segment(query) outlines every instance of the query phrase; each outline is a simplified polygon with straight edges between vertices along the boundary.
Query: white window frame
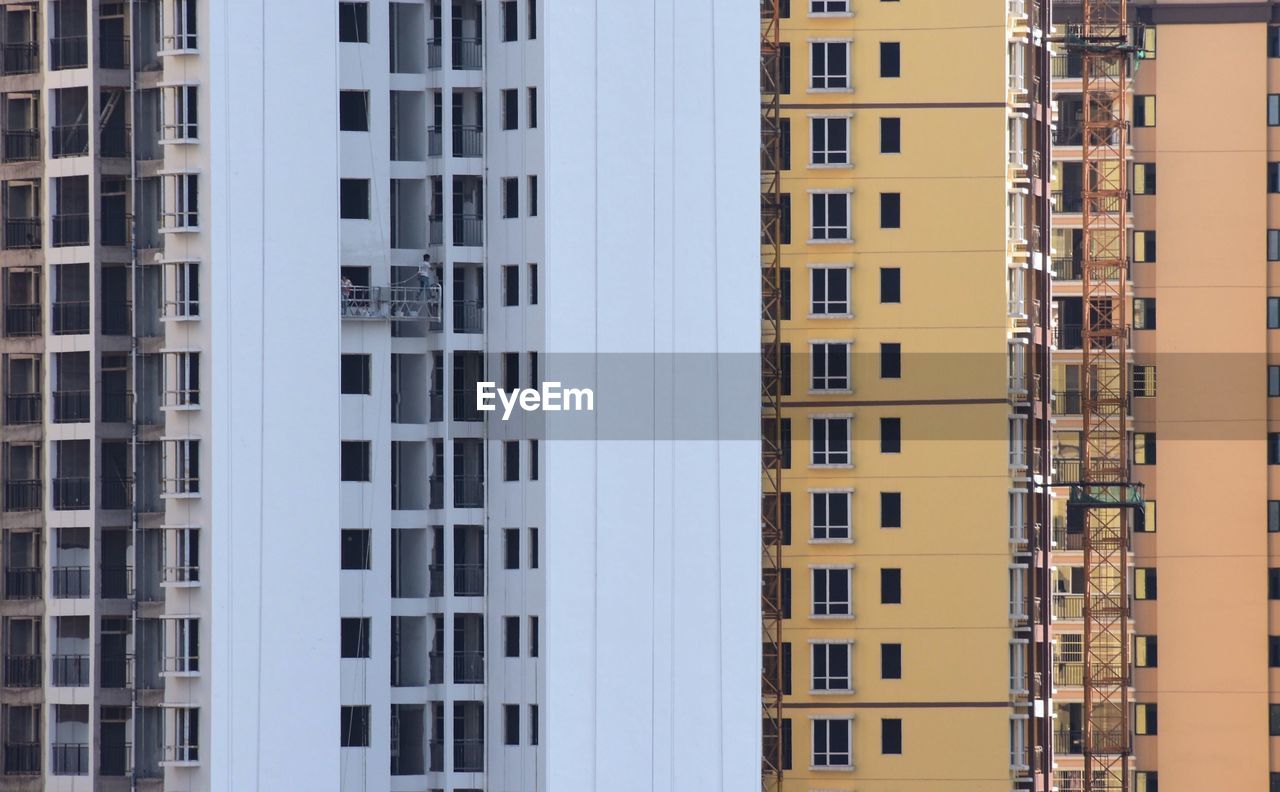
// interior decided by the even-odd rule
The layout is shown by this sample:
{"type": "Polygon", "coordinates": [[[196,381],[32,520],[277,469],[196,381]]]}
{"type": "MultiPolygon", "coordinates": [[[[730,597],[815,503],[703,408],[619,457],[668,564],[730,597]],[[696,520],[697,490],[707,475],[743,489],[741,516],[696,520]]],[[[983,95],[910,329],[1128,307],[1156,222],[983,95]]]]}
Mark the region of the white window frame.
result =
{"type": "Polygon", "coordinates": [[[811,589],[810,602],[811,606],[810,613],[811,617],[817,619],[849,619],[854,618],[852,580],[854,567],[850,565],[818,565],[810,567],[810,581],[811,589]],[[844,601],[831,600],[831,581],[836,576],[832,573],[843,573],[847,596],[844,601]],[[823,577],[827,597],[820,602],[818,598],[818,578],[823,577]]]}
{"type": "Polygon", "coordinates": [[[815,340],[810,343],[810,393],[827,392],[851,392],[851,343],[847,341],[835,341],[815,340]],[[831,362],[843,359],[843,373],[831,373],[831,362]]]}
{"type": "Polygon", "coordinates": [[[831,17],[852,16],[852,0],[809,0],[809,16],[816,17],[831,17]]]}
{"type": "Polygon", "coordinates": [[[810,127],[810,166],[818,168],[851,168],[851,134],[852,116],[847,115],[809,115],[810,127]],[[841,122],[844,128],[841,144],[839,148],[832,146],[831,122],[841,122]],[[820,149],[817,142],[818,127],[822,127],[824,146],[820,149]]]}
{"type": "Polygon", "coordinates": [[[165,654],[162,675],[190,677],[200,675],[200,664],[199,617],[184,615],[165,615],[165,654]]]}
{"type": "Polygon", "coordinates": [[[162,350],[164,365],[165,387],[163,404],[165,409],[200,409],[200,352],[196,350],[162,350]]]}
{"type": "Polygon", "coordinates": [[[852,190],[811,190],[810,195],[810,243],[835,243],[846,244],[852,241],[851,232],[851,220],[852,190]],[[832,223],[830,201],[832,196],[842,196],[845,202],[843,224],[832,223]],[[820,226],[817,221],[819,203],[823,205],[824,223],[820,226]],[[842,231],[844,236],[836,235],[842,231]]]}
{"type": "Polygon", "coordinates": [[[164,202],[163,223],[162,232],[195,232],[200,230],[199,215],[199,171],[183,171],[164,173],[164,202]]]}
{"type": "Polygon", "coordinates": [[[189,587],[198,586],[200,578],[199,553],[200,529],[196,526],[163,526],[165,539],[165,564],[163,569],[162,586],[189,587]]]}
{"type": "Polygon", "coordinates": [[[184,705],[167,704],[162,704],[166,711],[164,754],[160,765],[181,766],[195,766],[200,763],[199,740],[199,707],[184,705]]]}
{"type": "Polygon", "coordinates": [[[162,320],[190,320],[200,318],[199,301],[199,260],[175,260],[163,262],[165,300],[162,320]]]}
{"type": "Polygon", "coordinates": [[[854,692],[852,682],[852,671],[853,667],[852,656],[854,642],[850,640],[825,640],[815,639],[810,641],[810,692],[814,694],[848,694],[854,692]],[[844,647],[845,651],[843,674],[832,674],[832,661],[830,649],[835,646],[844,647]],[[825,658],[826,676],[820,677],[818,671],[818,660],[820,654],[825,658]],[[824,688],[818,685],[820,678],[824,683],[824,688]],[[833,681],[837,684],[843,683],[842,687],[833,686],[833,681]]]}
{"type": "Polygon", "coordinates": [[[163,40],[163,52],[176,53],[192,53],[198,51],[198,32],[195,24],[198,18],[196,6],[198,0],[170,0],[163,6],[163,11],[171,11],[163,40]]]}
{"type": "Polygon", "coordinates": [[[833,769],[848,770],[853,768],[853,715],[846,715],[837,717],[811,717],[811,730],[812,734],[811,749],[811,769],[816,770],[833,769]],[[832,751],[830,723],[846,723],[846,746],[844,751],[832,751]],[[827,751],[820,757],[818,750],[818,738],[820,730],[826,735],[827,751]],[[833,758],[844,759],[843,763],[831,761],[833,758]]]}
{"type": "Polygon", "coordinates": [[[193,143],[199,140],[198,120],[199,116],[199,83],[164,84],[162,93],[164,106],[163,115],[164,120],[161,139],[161,143],[193,143]]]}
{"type": "Polygon", "coordinates": [[[850,489],[819,489],[810,491],[810,541],[816,543],[852,543],[852,515],[854,490],[850,489]],[[836,525],[830,522],[832,496],[844,496],[846,502],[845,511],[845,525],[836,525]],[[818,503],[820,499],[825,502],[827,518],[826,525],[818,525],[818,503]],[[838,532],[843,531],[844,536],[832,535],[832,528],[838,532]]]}
{"type": "Polygon", "coordinates": [[[200,440],[196,438],[162,438],[164,476],[162,480],[162,495],[167,498],[173,497],[188,498],[200,496],[200,440]]]}
{"type": "Polygon", "coordinates": [[[811,467],[852,467],[851,446],[853,417],[845,413],[844,415],[812,415],[810,421],[811,467]],[[832,450],[831,441],[836,422],[844,422],[844,450],[832,450]],[[823,439],[820,447],[818,440],[820,424],[823,439]]]}
{"type": "Polygon", "coordinates": [[[810,67],[810,92],[847,92],[851,90],[851,73],[852,41],[848,39],[810,39],[809,43],[810,67]],[[843,48],[845,70],[843,74],[834,74],[830,72],[831,51],[843,48]],[[820,76],[816,70],[816,54],[820,46],[823,50],[823,60],[827,71],[820,76]]]}
{"type": "Polygon", "coordinates": [[[815,265],[810,267],[810,318],[850,317],[852,301],[852,265],[815,265]],[[831,273],[836,271],[843,272],[845,296],[845,300],[834,300],[830,297],[831,291],[831,273]],[[825,297],[820,301],[816,296],[818,283],[821,278],[825,297]]]}

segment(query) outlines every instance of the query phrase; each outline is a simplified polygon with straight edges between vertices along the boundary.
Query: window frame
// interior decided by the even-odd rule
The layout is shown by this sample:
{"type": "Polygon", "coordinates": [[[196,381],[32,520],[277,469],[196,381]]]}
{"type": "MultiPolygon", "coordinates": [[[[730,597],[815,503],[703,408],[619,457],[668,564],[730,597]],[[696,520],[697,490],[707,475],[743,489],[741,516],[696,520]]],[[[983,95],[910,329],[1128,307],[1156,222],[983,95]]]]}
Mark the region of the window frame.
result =
{"type": "Polygon", "coordinates": [[[853,42],[849,39],[809,39],[809,91],[814,92],[847,92],[852,90],[851,63],[853,42]],[[843,51],[843,74],[830,72],[831,53],[843,51]],[[822,55],[822,64],[825,73],[818,74],[818,54],[821,49],[822,55]]]}
{"type": "Polygon", "coordinates": [[[847,341],[814,340],[810,342],[810,368],[809,393],[852,393],[851,369],[852,365],[852,344],[847,341]],[[843,363],[843,372],[832,370],[832,363],[843,363]]]}
{"type": "Polygon", "coordinates": [[[810,643],[810,694],[848,694],[853,692],[852,677],[853,664],[852,657],[854,641],[841,639],[812,639],[810,643]],[[832,647],[840,647],[844,649],[843,665],[842,673],[832,673],[833,668],[831,651],[832,647]],[[820,676],[819,671],[820,657],[825,673],[820,676]]]}
{"type": "Polygon", "coordinates": [[[811,748],[811,764],[813,769],[851,769],[853,765],[853,715],[843,716],[811,716],[812,731],[811,748]],[[842,724],[845,732],[843,736],[845,745],[844,751],[832,749],[832,724],[842,724]],[[819,739],[820,731],[824,739],[826,750],[819,752],[819,739]]]}
{"type": "Polygon", "coordinates": [[[854,489],[817,489],[810,491],[810,543],[852,543],[853,501],[854,489]],[[835,524],[831,519],[833,502],[838,501],[842,496],[844,501],[844,525],[835,524]],[[818,524],[819,501],[823,502],[824,524],[818,524]]]}
{"type": "Polygon", "coordinates": [[[854,619],[853,592],[853,565],[810,565],[810,617],[816,619],[854,619]],[[843,600],[833,599],[832,594],[833,583],[842,577],[845,595],[843,600]],[[820,578],[824,597],[819,599],[820,578]]]}
{"type": "Polygon", "coordinates": [[[853,191],[836,189],[832,190],[810,190],[809,243],[831,243],[846,244],[852,241],[852,223],[851,212],[853,191]],[[832,204],[835,197],[844,201],[843,224],[835,223],[832,219],[833,209],[832,204]],[[823,223],[818,222],[819,204],[822,209],[823,223]],[[842,232],[843,236],[836,235],[842,232]]]}
{"type": "Polygon", "coordinates": [[[852,316],[852,266],[848,265],[836,264],[832,265],[810,265],[810,295],[809,318],[847,318],[852,316]],[[832,272],[840,272],[843,276],[843,284],[834,284],[843,287],[844,293],[843,301],[831,298],[833,282],[832,272]],[[822,299],[818,299],[819,284],[821,284],[822,299]]]}
{"type": "Polygon", "coordinates": [[[809,115],[810,127],[810,168],[848,168],[852,166],[851,153],[851,136],[852,116],[847,114],[839,115],[809,115]],[[832,144],[832,128],[834,124],[843,128],[839,147],[832,144]],[[822,141],[819,145],[819,132],[820,128],[822,141]]]}
{"type": "Polygon", "coordinates": [[[852,432],[853,416],[849,414],[815,415],[810,417],[810,442],[811,446],[810,467],[852,467],[852,432]],[[832,439],[843,439],[843,448],[832,448],[832,439]],[[819,424],[821,424],[822,441],[820,446],[819,439],[819,424]],[[835,432],[842,426],[844,431],[842,436],[835,432]]]}

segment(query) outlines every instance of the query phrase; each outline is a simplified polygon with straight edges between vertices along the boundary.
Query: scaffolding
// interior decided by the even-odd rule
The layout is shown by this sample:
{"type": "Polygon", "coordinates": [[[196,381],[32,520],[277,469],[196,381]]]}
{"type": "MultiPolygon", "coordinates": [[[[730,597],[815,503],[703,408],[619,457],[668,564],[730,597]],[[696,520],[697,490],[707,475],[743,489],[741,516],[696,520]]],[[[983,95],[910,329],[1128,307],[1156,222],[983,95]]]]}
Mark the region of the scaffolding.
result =
{"type": "Polygon", "coordinates": [[[783,569],[782,482],[783,459],[781,398],[783,390],[781,331],[782,305],[781,260],[782,205],[781,190],[781,57],[779,0],[761,0],[761,284],[762,306],[761,366],[762,430],[762,504],[761,515],[762,569],[762,702],[763,724],[762,786],[765,791],[781,789],[785,735],[783,731],[782,704],[783,679],[782,602],[783,569]]]}

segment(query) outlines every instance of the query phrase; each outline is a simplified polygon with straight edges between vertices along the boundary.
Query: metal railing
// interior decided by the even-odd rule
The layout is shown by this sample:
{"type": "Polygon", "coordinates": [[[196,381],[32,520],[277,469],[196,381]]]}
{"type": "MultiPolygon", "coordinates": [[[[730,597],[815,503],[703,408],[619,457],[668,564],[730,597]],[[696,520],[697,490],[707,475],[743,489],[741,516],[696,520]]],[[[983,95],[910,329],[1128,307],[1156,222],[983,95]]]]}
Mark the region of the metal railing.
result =
{"type": "Polygon", "coordinates": [[[1055,256],[1051,258],[1051,265],[1054,278],[1060,280],[1080,280],[1082,271],[1080,260],[1073,256],[1055,256]]]}
{"type": "Polygon", "coordinates": [[[89,477],[58,477],[53,480],[53,506],[55,510],[81,510],[90,508],[90,492],[89,477]]]}
{"type": "Polygon", "coordinates": [[[1072,620],[1079,620],[1083,618],[1084,602],[1084,595],[1069,593],[1054,593],[1053,598],[1053,614],[1055,619],[1072,620]]]}
{"type": "Polygon", "coordinates": [[[52,332],[56,335],[87,334],[90,329],[90,304],[87,299],[77,301],[55,301],[52,306],[52,332]]]}
{"type": "Polygon", "coordinates": [[[454,481],[453,504],[455,508],[479,508],[484,506],[484,480],[482,475],[454,475],[454,481]]]}
{"type": "Polygon", "coordinates": [[[1054,329],[1054,342],[1058,349],[1082,349],[1082,326],[1078,324],[1059,324],[1054,329]]]}
{"type": "Polygon", "coordinates": [[[1055,485],[1062,485],[1080,483],[1082,475],[1082,459],[1055,458],[1053,461],[1055,485]]]}
{"type": "Polygon", "coordinates": [[[1083,685],[1085,667],[1083,662],[1067,662],[1055,661],[1053,673],[1055,686],[1068,686],[1079,687],[1083,685]]]}
{"type": "Polygon", "coordinates": [[[1069,530],[1065,524],[1058,524],[1053,527],[1053,540],[1056,550],[1077,552],[1083,550],[1084,538],[1083,530],[1075,531],[1069,530]]]}
{"type": "Polygon", "coordinates": [[[484,680],[484,651],[455,651],[453,659],[453,682],[461,684],[482,684],[484,680]]]}
{"type": "Polygon", "coordinates": [[[132,567],[127,565],[100,566],[100,594],[103,599],[128,599],[132,592],[132,567]]]}
{"type": "Polygon", "coordinates": [[[90,676],[88,655],[69,655],[55,654],[52,658],[53,683],[54,687],[83,687],[89,684],[90,676]]]}
{"type": "Polygon", "coordinates": [[[429,503],[427,508],[434,509],[440,509],[444,508],[444,493],[443,478],[439,476],[433,475],[428,480],[429,503]]]}
{"type": "Polygon", "coordinates": [[[453,772],[482,772],[484,765],[484,738],[455,738],[453,746],[453,772]]]}
{"type": "Polygon", "coordinates": [[[38,599],[43,596],[42,571],[41,567],[6,567],[5,572],[5,598],[13,600],[38,599]]]}
{"type": "Polygon", "coordinates": [[[453,306],[452,328],[454,332],[471,334],[483,332],[484,326],[483,303],[478,300],[458,300],[454,299],[453,306]]]}
{"type": "Polygon", "coordinates": [[[444,565],[439,563],[432,563],[428,565],[428,584],[429,588],[428,597],[439,597],[443,596],[444,586],[444,565]]]}
{"type": "Polygon", "coordinates": [[[433,322],[440,322],[440,288],[437,284],[426,290],[419,286],[364,286],[342,285],[340,291],[340,308],[342,318],[369,320],[425,320],[433,322]]]}
{"type": "Polygon", "coordinates": [[[41,771],[41,744],[37,742],[5,742],[4,747],[4,772],[8,775],[38,775],[41,771]]]}
{"type": "Polygon", "coordinates": [[[42,508],[42,482],[38,479],[10,479],[5,481],[5,498],[4,507],[5,511],[34,511],[42,508]]]}
{"type": "Polygon", "coordinates": [[[87,36],[83,35],[52,38],[50,42],[50,66],[51,70],[86,68],[88,64],[88,51],[87,36]]]}
{"type": "Polygon", "coordinates": [[[87,775],[89,771],[89,749],[87,744],[56,743],[52,745],[53,753],[53,775],[87,775]]]}
{"type": "Polygon", "coordinates": [[[90,390],[61,390],[53,392],[54,418],[55,423],[87,422],[90,417],[90,390]]]}
{"type": "Polygon", "coordinates": [[[428,69],[440,69],[442,65],[442,46],[439,40],[433,39],[427,41],[427,65],[428,69]]]}
{"type": "Polygon", "coordinates": [[[453,219],[453,245],[458,246],[466,246],[471,247],[483,245],[483,217],[477,214],[456,214],[453,219]]]}
{"type": "Polygon", "coordinates": [[[440,157],[442,154],[442,130],[438,127],[430,127],[427,131],[427,152],[429,157],[440,157]]]}
{"type": "Polygon", "coordinates": [[[52,243],[54,247],[65,246],[79,246],[89,244],[90,234],[89,213],[77,213],[75,214],[57,214],[53,216],[52,221],[53,238],[52,243]]]}
{"type": "Polygon", "coordinates": [[[1052,404],[1054,413],[1058,415],[1080,415],[1082,408],[1082,391],[1077,389],[1054,390],[1052,404]]]}
{"type": "Polygon", "coordinates": [[[452,67],[456,70],[477,70],[482,68],[483,54],[482,40],[472,37],[455,37],[452,42],[452,67]]]}
{"type": "Polygon", "coordinates": [[[483,153],[483,129],[477,125],[458,125],[454,124],[452,132],[452,151],[454,157],[461,157],[474,158],[481,157],[483,153]]]}
{"type": "Polygon", "coordinates": [[[443,667],[444,669],[444,658],[442,653],[431,652],[428,656],[428,684],[443,684],[444,680],[443,667]]]}
{"type": "Polygon", "coordinates": [[[100,507],[104,509],[116,510],[121,509],[130,509],[132,505],[132,478],[102,477],[100,485],[100,507]]]}
{"type": "Polygon", "coordinates": [[[119,656],[113,656],[101,655],[99,662],[99,686],[105,689],[122,689],[130,687],[132,683],[133,658],[127,655],[119,656]]]}
{"type": "Polygon", "coordinates": [[[75,599],[86,598],[90,596],[90,572],[88,567],[79,566],[75,567],[65,566],[53,567],[52,573],[53,593],[54,598],[75,599]]]}
{"type": "Polygon", "coordinates": [[[484,565],[480,563],[454,563],[454,596],[484,596],[484,565]]]}
{"type": "Polygon", "coordinates": [[[125,69],[129,67],[130,55],[130,39],[126,36],[99,36],[99,67],[106,69],[125,69]]]}
{"type": "Polygon", "coordinates": [[[1083,206],[1083,195],[1078,191],[1053,190],[1051,194],[1052,205],[1053,211],[1061,213],[1081,213],[1083,206]]]}
{"type": "Polygon", "coordinates": [[[37,217],[27,217],[23,218],[5,218],[5,249],[29,249],[40,248],[42,244],[42,234],[41,219],[37,217]]]}
{"type": "Polygon", "coordinates": [[[84,123],[54,125],[51,130],[52,136],[52,156],[56,158],[65,157],[83,156],[88,154],[89,142],[88,125],[84,123]]]}
{"type": "Polygon", "coordinates": [[[38,45],[34,42],[19,42],[2,44],[2,70],[5,75],[25,74],[37,72],[39,68],[38,45]]]}
{"type": "Polygon", "coordinates": [[[5,130],[4,135],[3,157],[5,162],[12,162],[38,160],[40,153],[40,134],[38,129],[23,129],[19,130],[5,130]]]}
{"type": "Polygon", "coordinates": [[[24,393],[22,394],[7,394],[5,398],[5,424],[10,425],[35,424],[42,421],[42,397],[40,393],[24,393]]]}
{"type": "Polygon", "coordinates": [[[4,660],[4,686],[11,688],[33,688],[42,686],[42,677],[43,661],[42,656],[38,655],[5,655],[4,660]]]}
{"type": "Polygon", "coordinates": [[[1084,731],[1079,729],[1055,729],[1053,733],[1053,745],[1055,753],[1068,754],[1079,754],[1083,753],[1084,731]]]}
{"type": "Polygon", "coordinates": [[[19,304],[5,306],[5,335],[12,337],[22,337],[39,335],[41,331],[42,307],[38,304],[19,304]]]}

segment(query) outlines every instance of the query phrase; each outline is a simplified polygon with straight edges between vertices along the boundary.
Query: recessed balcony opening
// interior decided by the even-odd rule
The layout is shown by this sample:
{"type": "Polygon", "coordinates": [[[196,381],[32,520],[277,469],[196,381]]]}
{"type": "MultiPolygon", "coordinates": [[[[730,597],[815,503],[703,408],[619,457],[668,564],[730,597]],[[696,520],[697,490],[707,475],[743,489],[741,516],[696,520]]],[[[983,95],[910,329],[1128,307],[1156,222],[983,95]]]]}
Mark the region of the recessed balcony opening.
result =
{"type": "Polygon", "coordinates": [[[454,90],[452,96],[452,153],[453,157],[476,158],[483,156],[483,93],[478,90],[454,90]]]}
{"type": "Polygon", "coordinates": [[[6,775],[39,775],[42,770],[42,735],[41,704],[29,705],[8,704],[3,707],[4,733],[4,771],[6,775]]]}
{"type": "Polygon", "coordinates": [[[484,199],[482,178],[477,176],[455,176],[453,180],[453,245],[458,246],[479,246],[483,244],[483,213],[484,199]]]}
{"type": "Polygon", "coordinates": [[[61,0],[51,5],[51,14],[50,69],[55,70],[86,68],[88,64],[88,26],[85,0],[61,0]]]}
{"type": "Polygon", "coordinates": [[[78,599],[90,597],[90,583],[89,566],[90,562],[89,539],[89,529],[84,527],[62,527],[56,529],[56,544],[54,549],[52,575],[52,593],[55,598],[78,599]]]}
{"type": "MultiPolygon", "coordinates": [[[[453,352],[453,364],[452,417],[454,421],[469,422],[477,422],[482,420],[482,415],[476,404],[477,383],[484,380],[484,357],[482,352],[453,352]]],[[[455,326],[458,321],[455,314],[455,326]]]]}
{"type": "Polygon", "coordinates": [[[53,209],[52,220],[53,242],[54,247],[80,246],[89,244],[89,181],[87,176],[72,176],[53,178],[53,209]]]}
{"type": "Polygon", "coordinates": [[[391,684],[395,687],[420,687],[427,685],[427,630],[425,617],[410,617],[392,616],[391,652],[391,684]]]}
{"type": "Polygon", "coordinates": [[[199,707],[177,706],[165,706],[165,736],[162,766],[177,767],[191,767],[198,766],[200,762],[200,711],[199,707]]]}
{"type": "Polygon", "coordinates": [[[99,184],[101,193],[98,223],[100,244],[109,247],[127,247],[129,243],[128,190],[128,180],[121,178],[104,176],[99,184]]]}
{"type": "Polygon", "coordinates": [[[481,264],[463,263],[454,266],[452,276],[452,327],[454,332],[470,334],[482,333],[484,329],[484,270],[481,264]]]}
{"type": "Polygon", "coordinates": [[[99,540],[99,586],[100,596],[104,599],[128,599],[132,592],[132,583],[133,569],[130,562],[131,550],[131,531],[127,528],[102,528],[99,540]]]}
{"type": "Polygon", "coordinates": [[[484,441],[480,439],[454,439],[453,444],[453,504],[455,508],[481,508],[484,504],[484,441]]]}
{"type": "Polygon", "coordinates": [[[163,158],[163,149],[160,143],[162,132],[162,105],[160,89],[143,89],[134,92],[133,137],[134,154],[139,161],[155,161],[163,158]]]}
{"type": "Polygon", "coordinates": [[[8,93],[3,96],[4,116],[4,135],[3,158],[5,162],[36,161],[40,155],[40,128],[38,108],[38,94],[30,93],[8,93]]]}
{"type": "Polygon", "coordinates": [[[393,598],[425,598],[428,594],[428,550],[427,533],[425,529],[393,529],[392,534],[391,563],[391,593],[393,598]]]}
{"type": "Polygon", "coordinates": [[[427,508],[428,493],[421,484],[428,479],[427,443],[394,441],[391,444],[391,474],[390,481],[392,506],[392,510],[418,510],[427,508]]]}
{"type": "Polygon", "coordinates": [[[54,484],[54,510],[83,510],[90,508],[90,482],[91,442],[87,440],[66,440],[53,442],[54,484]]]}
{"type": "Polygon", "coordinates": [[[42,245],[42,219],[39,181],[10,180],[3,183],[3,207],[5,223],[4,236],[4,249],[39,249],[42,245]]]}
{"type": "Polygon", "coordinates": [[[89,616],[62,616],[53,618],[54,630],[52,653],[53,685],[57,687],[84,687],[89,685],[90,621],[89,616]]]}
{"type": "MultiPolygon", "coordinates": [[[[444,526],[436,525],[430,528],[430,560],[428,568],[429,576],[429,597],[442,597],[444,592],[445,559],[444,536],[444,526]]],[[[443,634],[441,631],[437,636],[437,640],[433,645],[433,651],[443,651],[443,634]]],[[[444,626],[438,625],[437,629],[442,631],[444,626]]]]}
{"type": "Polygon", "coordinates": [[[5,493],[4,510],[10,512],[39,510],[43,507],[42,489],[41,446],[37,443],[5,443],[4,447],[5,467],[5,493]]]}
{"type": "Polygon", "coordinates": [[[12,4],[0,9],[0,22],[3,26],[2,58],[0,58],[0,71],[6,75],[35,73],[39,68],[38,24],[37,5],[34,1],[27,4],[12,4]]]}
{"type": "Polygon", "coordinates": [[[485,595],[485,554],[483,525],[456,525],[453,530],[454,583],[453,592],[455,596],[466,597],[476,597],[485,595]]]}
{"type": "Polygon", "coordinates": [[[451,24],[452,32],[452,67],[456,70],[477,70],[483,67],[483,15],[480,0],[456,0],[453,4],[451,24]]]}
{"type": "Polygon", "coordinates": [[[4,532],[5,569],[4,596],[10,600],[23,600],[38,599],[43,596],[42,577],[42,537],[40,532],[35,530],[10,530],[4,532]]]}
{"type": "MultiPolygon", "coordinates": [[[[428,156],[428,139],[433,133],[428,131],[426,123],[426,96],[423,92],[411,91],[390,91],[391,159],[398,161],[424,161],[428,156]]],[[[438,138],[434,140],[437,156],[439,143],[438,138]]]]}
{"type": "Polygon", "coordinates": [[[160,177],[139,178],[135,207],[136,223],[134,227],[136,244],[139,250],[155,250],[160,248],[160,233],[163,195],[160,177]]]}
{"type": "Polygon", "coordinates": [[[54,290],[52,310],[53,334],[58,335],[88,334],[90,328],[90,271],[88,263],[54,264],[53,271],[53,282],[54,290]]]}
{"type": "Polygon", "coordinates": [[[173,616],[164,618],[165,651],[161,675],[167,676],[190,677],[199,675],[201,669],[200,660],[200,619],[186,616],[173,616]]]}
{"type": "Polygon", "coordinates": [[[453,676],[452,681],[456,684],[483,684],[485,677],[484,617],[480,614],[454,614],[454,652],[452,672],[453,676]]]}
{"type": "Polygon", "coordinates": [[[418,704],[392,704],[391,713],[391,776],[413,776],[425,774],[425,706],[418,704]]]}
{"type": "Polygon", "coordinates": [[[98,25],[98,56],[99,66],[104,69],[128,69],[130,60],[130,40],[128,34],[128,23],[126,17],[126,4],[122,2],[114,3],[103,2],[100,7],[100,15],[98,25]]]}
{"type": "Polygon", "coordinates": [[[484,703],[479,701],[455,701],[453,705],[453,762],[452,771],[457,772],[482,772],[484,767],[484,703]]]}
{"type": "Polygon", "coordinates": [[[426,215],[426,182],[422,179],[390,179],[390,191],[391,247],[399,249],[422,249],[426,247],[426,230],[423,224],[423,219],[426,215]]]}
{"type": "Polygon", "coordinates": [[[91,369],[89,352],[65,352],[53,354],[54,370],[53,398],[54,412],[54,422],[59,423],[71,423],[86,422],[90,421],[91,369]]]}
{"type": "Polygon", "coordinates": [[[100,644],[98,650],[98,685],[105,689],[123,689],[128,687],[132,681],[131,633],[131,620],[126,617],[102,617],[101,622],[100,644]]]}
{"type": "Polygon", "coordinates": [[[4,359],[5,415],[5,424],[9,426],[29,425],[41,422],[43,413],[42,406],[42,391],[41,359],[40,355],[5,354],[4,359]]]}
{"type": "Polygon", "coordinates": [[[53,115],[51,131],[51,151],[53,157],[63,157],[86,156],[89,151],[89,122],[88,89],[83,87],[66,88],[52,90],[53,115]]]}
{"type": "Polygon", "coordinates": [[[394,2],[389,4],[389,20],[390,72],[401,74],[420,74],[426,72],[427,52],[424,46],[426,9],[422,3],[415,4],[394,2]]]}
{"type": "Polygon", "coordinates": [[[5,643],[3,685],[7,688],[35,688],[41,686],[43,678],[42,637],[41,624],[39,618],[21,617],[6,617],[3,622],[3,635],[5,643]]]}
{"type": "Polygon", "coordinates": [[[443,702],[431,702],[429,706],[430,724],[430,731],[428,739],[428,771],[433,772],[444,772],[445,768],[444,757],[444,742],[445,706],[443,702]]]}
{"type": "Polygon", "coordinates": [[[401,354],[391,354],[391,419],[393,423],[420,424],[427,422],[428,400],[427,357],[423,355],[401,354]]]}
{"type": "Polygon", "coordinates": [[[161,68],[161,62],[158,54],[163,35],[161,5],[161,0],[138,0],[132,4],[131,9],[134,18],[133,25],[136,35],[132,41],[131,54],[137,64],[140,71],[151,71],[161,68]]]}

